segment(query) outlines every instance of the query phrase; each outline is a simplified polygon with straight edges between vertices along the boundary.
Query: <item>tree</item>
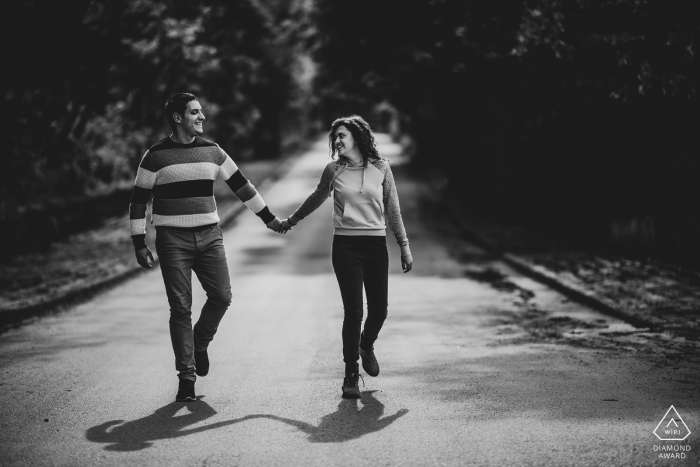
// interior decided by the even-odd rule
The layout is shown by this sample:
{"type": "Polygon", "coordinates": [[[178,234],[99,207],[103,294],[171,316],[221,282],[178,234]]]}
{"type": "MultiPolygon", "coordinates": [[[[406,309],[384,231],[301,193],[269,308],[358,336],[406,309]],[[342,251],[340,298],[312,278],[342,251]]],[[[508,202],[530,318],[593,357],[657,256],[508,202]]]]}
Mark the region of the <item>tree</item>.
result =
{"type": "Polygon", "coordinates": [[[385,99],[400,109],[418,145],[418,164],[441,167],[461,201],[488,213],[555,219],[570,226],[592,225],[604,235],[607,221],[614,217],[663,212],[689,210],[698,194],[689,174],[694,173],[693,154],[697,149],[699,71],[697,53],[700,18],[700,4],[691,0],[524,0],[520,1],[438,0],[423,2],[376,1],[340,2],[318,0],[318,24],[320,29],[316,58],[322,65],[319,83],[334,106],[341,95],[344,108],[363,108],[385,99]]]}
{"type": "Polygon", "coordinates": [[[296,34],[294,26],[284,22],[292,15],[304,19],[306,13],[296,1],[281,8],[277,2],[209,0],[200,4],[178,0],[72,0],[64,3],[47,0],[25,0],[8,4],[2,16],[0,59],[4,68],[0,78],[1,117],[4,170],[0,171],[0,234],[9,251],[17,250],[11,245],[22,242],[27,230],[53,230],[46,228],[30,228],[23,219],[26,209],[51,210],[50,206],[75,203],[85,196],[117,190],[131,184],[136,166],[147,147],[168,132],[163,113],[164,102],[175,92],[189,91],[200,95],[212,120],[207,133],[239,158],[278,157],[282,140],[280,118],[289,108],[292,94],[297,90],[294,45],[286,43],[296,34]]]}

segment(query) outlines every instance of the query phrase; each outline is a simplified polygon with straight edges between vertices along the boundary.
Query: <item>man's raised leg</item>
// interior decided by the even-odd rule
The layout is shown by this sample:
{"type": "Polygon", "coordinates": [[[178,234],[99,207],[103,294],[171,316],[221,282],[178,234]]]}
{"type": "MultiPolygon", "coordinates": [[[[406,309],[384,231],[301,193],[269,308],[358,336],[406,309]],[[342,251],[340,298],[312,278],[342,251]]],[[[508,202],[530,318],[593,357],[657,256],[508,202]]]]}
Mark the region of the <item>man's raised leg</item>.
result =
{"type": "Polygon", "coordinates": [[[197,238],[199,249],[193,268],[207,295],[207,300],[204,305],[199,319],[194,327],[194,352],[197,376],[205,376],[209,371],[209,362],[207,349],[217,330],[220,322],[229,306],[232,299],[230,279],[221,230],[217,225],[211,229],[197,233],[197,238]]]}

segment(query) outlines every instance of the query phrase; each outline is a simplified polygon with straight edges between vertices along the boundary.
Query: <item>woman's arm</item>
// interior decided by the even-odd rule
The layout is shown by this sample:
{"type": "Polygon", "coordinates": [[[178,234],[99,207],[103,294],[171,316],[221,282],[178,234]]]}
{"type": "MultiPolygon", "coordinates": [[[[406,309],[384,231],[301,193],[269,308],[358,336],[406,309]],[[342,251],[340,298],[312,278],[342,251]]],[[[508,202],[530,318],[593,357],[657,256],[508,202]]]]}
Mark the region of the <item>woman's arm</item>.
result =
{"type": "Polygon", "coordinates": [[[397,242],[401,249],[401,256],[404,272],[410,271],[412,267],[412,259],[407,236],[401,215],[399,201],[394,179],[393,174],[387,162],[384,162],[384,170],[385,175],[383,183],[383,199],[386,215],[386,221],[390,228],[397,242]]]}
{"type": "Polygon", "coordinates": [[[316,188],[307,198],[302,204],[288,219],[288,220],[291,225],[295,225],[320,207],[323,203],[330,195],[330,191],[329,186],[334,174],[335,163],[331,162],[325,167],[318,184],[316,188]]]}

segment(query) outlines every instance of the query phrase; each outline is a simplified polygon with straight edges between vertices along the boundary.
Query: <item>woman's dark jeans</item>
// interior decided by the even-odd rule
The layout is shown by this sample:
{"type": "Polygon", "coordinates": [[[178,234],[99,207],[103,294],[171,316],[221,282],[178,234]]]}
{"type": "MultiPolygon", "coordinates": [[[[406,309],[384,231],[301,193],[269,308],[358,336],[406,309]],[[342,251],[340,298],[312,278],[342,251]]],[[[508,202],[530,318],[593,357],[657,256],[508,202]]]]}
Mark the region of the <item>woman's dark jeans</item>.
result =
{"type": "Polygon", "coordinates": [[[342,331],[343,345],[343,353],[346,375],[359,372],[359,346],[366,350],[372,350],[387,315],[388,277],[388,253],[386,245],[386,237],[370,236],[345,236],[335,235],[333,242],[332,263],[339,285],[344,308],[344,318],[342,331]],[[363,283],[367,298],[367,318],[362,332],[363,304],[363,283]]]}

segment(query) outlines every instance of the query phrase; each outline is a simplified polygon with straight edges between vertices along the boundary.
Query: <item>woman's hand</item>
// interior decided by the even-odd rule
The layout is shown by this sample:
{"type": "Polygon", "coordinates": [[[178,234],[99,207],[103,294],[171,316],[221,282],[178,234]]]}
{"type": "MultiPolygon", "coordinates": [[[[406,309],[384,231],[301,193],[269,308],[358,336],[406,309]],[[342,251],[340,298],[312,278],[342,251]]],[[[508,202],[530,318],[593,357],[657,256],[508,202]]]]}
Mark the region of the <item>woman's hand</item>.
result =
{"type": "Polygon", "coordinates": [[[402,255],[401,258],[402,268],[404,273],[410,272],[412,269],[412,264],[413,262],[412,255],[408,254],[410,255],[402,255]]]}

